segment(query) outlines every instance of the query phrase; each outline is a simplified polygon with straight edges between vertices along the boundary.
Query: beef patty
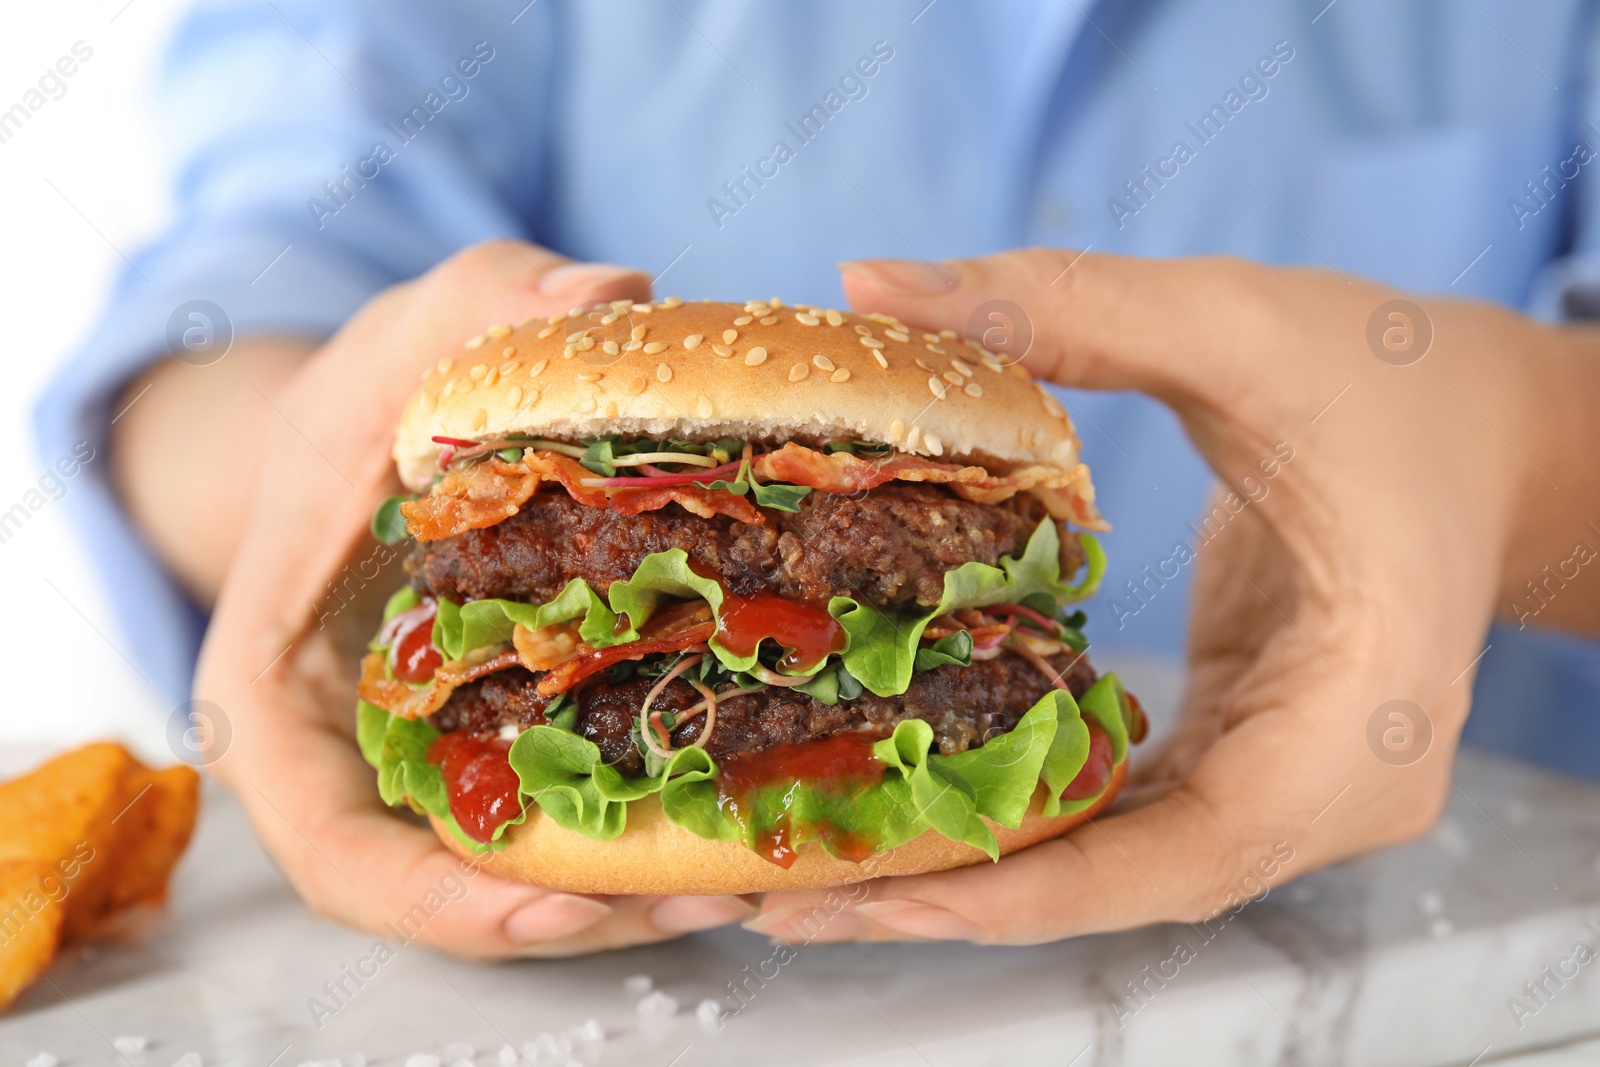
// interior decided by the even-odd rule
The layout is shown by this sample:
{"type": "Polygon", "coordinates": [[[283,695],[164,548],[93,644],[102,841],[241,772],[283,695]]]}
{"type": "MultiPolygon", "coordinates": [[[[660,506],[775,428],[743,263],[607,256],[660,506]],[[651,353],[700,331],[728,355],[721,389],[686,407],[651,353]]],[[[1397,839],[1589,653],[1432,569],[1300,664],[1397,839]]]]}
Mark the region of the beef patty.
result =
{"type": "MultiPolygon", "coordinates": [[[[561,491],[541,491],[511,517],[494,526],[415,545],[405,563],[417,592],[458,601],[496,597],[539,602],[553,598],[573,577],[581,577],[603,594],[613,581],[629,578],[646,555],[678,548],[741,596],[765,589],[786,598],[820,602],[844,594],[888,610],[929,609],[942,595],[944,573],[972,560],[992,565],[1005,556],[1020,556],[1045,512],[1036,499],[1022,494],[999,504],[970,503],[937,486],[895,482],[861,494],[810,493],[795,514],[764,509],[765,522],[754,526],[722,516],[704,520],[675,505],[629,517],[583,505],[561,491]]],[[[1072,575],[1082,563],[1082,549],[1070,531],[1060,527],[1062,575],[1072,575]]]]}
{"type": "MultiPolygon", "coordinates": [[[[900,721],[918,717],[931,725],[941,754],[964,752],[1014,728],[1023,716],[1051,687],[1039,670],[1017,655],[1004,655],[964,667],[949,665],[917,673],[905,694],[882,698],[869,693],[831,705],[799,692],[775,686],[719,702],[716,725],[707,749],[716,759],[855,730],[886,738],[900,721]]],[[[430,720],[441,731],[463,730],[481,734],[496,733],[505,725],[528,726],[542,723],[549,699],[535,693],[538,675],[519,667],[501,671],[458,689],[430,720]]],[[[636,679],[612,686],[602,677],[578,689],[576,731],[598,745],[605,761],[630,777],[644,774],[643,760],[629,735],[652,680],[636,679]]],[[[1050,659],[1075,697],[1080,697],[1096,679],[1084,656],[1067,652],[1050,659]]],[[[651,705],[655,710],[682,711],[701,701],[700,695],[684,681],[674,680],[651,705]]],[[[704,719],[702,714],[672,732],[674,748],[697,740],[704,719]]]]}

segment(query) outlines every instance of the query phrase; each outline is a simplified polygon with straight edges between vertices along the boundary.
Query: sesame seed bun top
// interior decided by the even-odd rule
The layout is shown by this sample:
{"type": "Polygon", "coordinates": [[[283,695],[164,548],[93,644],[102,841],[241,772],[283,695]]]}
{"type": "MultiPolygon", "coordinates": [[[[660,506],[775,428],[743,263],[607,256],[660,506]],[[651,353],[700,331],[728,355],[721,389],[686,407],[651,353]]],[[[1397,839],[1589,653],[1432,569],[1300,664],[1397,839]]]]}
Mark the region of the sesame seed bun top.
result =
{"type": "Polygon", "coordinates": [[[812,441],[843,437],[891,443],[905,453],[981,464],[1000,475],[1031,464],[1070,470],[1078,466],[1080,441],[1062,407],[1020,367],[948,331],[927,334],[890,317],[784,305],[776,300],[746,303],[688,302],[670,298],[650,305],[624,301],[489,329],[431,367],[401,416],[393,452],[402,479],[411,490],[422,491],[431,483],[441,448],[434,435],[484,441],[512,433],[571,439],[611,434],[708,439],[720,437],[812,441]]]}

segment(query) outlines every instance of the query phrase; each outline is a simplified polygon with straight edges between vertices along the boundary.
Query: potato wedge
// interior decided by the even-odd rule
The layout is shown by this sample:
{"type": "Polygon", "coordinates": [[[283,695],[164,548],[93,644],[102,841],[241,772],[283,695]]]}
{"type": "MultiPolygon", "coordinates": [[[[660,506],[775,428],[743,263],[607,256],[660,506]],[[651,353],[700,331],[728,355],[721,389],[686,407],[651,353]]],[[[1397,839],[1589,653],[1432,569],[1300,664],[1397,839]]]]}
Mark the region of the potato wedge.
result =
{"type": "Polygon", "coordinates": [[[69,894],[67,882],[50,862],[31,859],[0,860],[0,1012],[4,1010],[19,994],[48,968],[57,950],[66,913],[65,902],[69,894]]]}
{"type": "Polygon", "coordinates": [[[0,784],[0,861],[23,859],[42,863],[64,879],[68,888],[63,934],[68,940],[86,933],[109,911],[112,883],[111,857],[117,836],[115,821],[132,796],[128,781],[137,764],[124,748],[115,744],[97,743],[71,751],[18,778],[0,784]]]}
{"type": "Polygon", "coordinates": [[[168,876],[187,846],[195,825],[199,803],[199,775],[190,767],[182,764],[156,771],[137,765],[128,778],[129,801],[115,820],[116,837],[110,860],[111,869],[109,907],[114,910],[136,903],[155,903],[164,898],[168,876]]]}

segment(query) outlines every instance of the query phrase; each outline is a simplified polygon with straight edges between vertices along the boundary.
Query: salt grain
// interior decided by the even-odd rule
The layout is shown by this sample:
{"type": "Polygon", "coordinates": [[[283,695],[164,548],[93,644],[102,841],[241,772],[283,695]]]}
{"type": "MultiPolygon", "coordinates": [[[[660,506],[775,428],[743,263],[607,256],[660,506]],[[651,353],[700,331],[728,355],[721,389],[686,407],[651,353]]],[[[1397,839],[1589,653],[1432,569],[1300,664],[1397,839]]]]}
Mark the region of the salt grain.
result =
{"type": "Polygon", "coordinates": [[[200,1057],[197,1053],[191,1051],[183,1054],[178,1060],[174,1061],[172,1067],[203,1067],[202,1061],[200,1057]]]}
{"type": "Polygon", "coordinates": [[[441,1067],[441,1061],[439,1056],[426,1053],[414,1053],[405,1060],[405,1067],[441,1067]]]}
{"type": "Polygon", "coordinates": [[[146,1050],[148,1043],[147,1037],[140,1035],[120,1036],[115,1038],[112,1043],[114,1048],[118,1053],[126,1056],[140,1054],[146,1050]]]}
{"type": "Polygon", "coordinates": [[[1419,895],[1417,902],[1418,909],[1423,915],[1434,917],[1442,915],[1444,908],[1444,902],[1441,894],[1433,889],[1419,895]]]}
{"type": "Polygon", "coordinates": [[[496,1061],[499,1067],[515,1067],[519,1057],[516,1049],[512,1046],[508,1044],[503,1046],[497,1053],[496,1061]]]}
{"type": "Polygon", "coordinates": [[[661,1020],[672,1018],[678,1012],[678,1003],[676,999],[660,991],[653,991],[644,996],[636,1006],[636,1012],[641,1016],[648,1019],[661,1020]]]}
{"type": "Polygon", "coordinates": [[[606,1038],[606,1032],[603,1026],[597,1018],[589,1018],[583,1024],[572,1031],[573,1035],[577,1040],[588,1043],[596,1043],[603,1042],[606,1038]]]}
{"type": "Polygon", "coordinates": [[[623,982],[623,989],[626,994],[635,998],[641,997],[653,990],[653,979],[648,975],[638,974],[626,978],[623,982]]]}
{"type": "Polygon", "coordinates": [[[713,1032],[721,1030],[722,1004],[714,999],[708,998],[701,1001],[696,1007],[696,1017],[700,1027],[708,1032],[713,1032]]]}
{"type": "Polygon", "coordinates": [[[26,1067],[57,1067],[58,1061],[57,1057],[50,1053],[46,1052],[42,1052],[27,1061],[26,1067]]]}

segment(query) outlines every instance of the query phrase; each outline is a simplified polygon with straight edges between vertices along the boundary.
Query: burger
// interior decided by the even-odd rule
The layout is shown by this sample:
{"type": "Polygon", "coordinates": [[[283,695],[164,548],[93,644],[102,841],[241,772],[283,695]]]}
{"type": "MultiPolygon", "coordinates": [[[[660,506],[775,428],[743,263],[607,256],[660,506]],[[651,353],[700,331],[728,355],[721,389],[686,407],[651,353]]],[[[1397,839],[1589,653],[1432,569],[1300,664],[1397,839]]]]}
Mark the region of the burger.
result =
{"type": "Polygon", "coordinates": [[[385,801],[426,815],[448,847],[504,877],[578,893],[720,894],[845,884],[871,877],[936,871],[993,859],[1071,830],[1111,803],[1126,776],[1128,745],[1145,731],[1139,703],[1088,663],[1079,602],[1094,592],[1105,567],[1093,490],[1070,419],[1021,367],[951,331],[923,332],[892,318],[766,300],[737,304],[618,301],[488,330],[430,368],[400,417],[393,454],[408,495],[383,502],[373,532],[403,549],[408,583],[392,596],[360,670],[359,740],[385,801]]]}

